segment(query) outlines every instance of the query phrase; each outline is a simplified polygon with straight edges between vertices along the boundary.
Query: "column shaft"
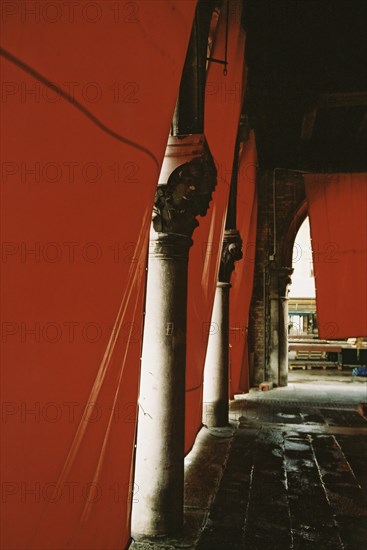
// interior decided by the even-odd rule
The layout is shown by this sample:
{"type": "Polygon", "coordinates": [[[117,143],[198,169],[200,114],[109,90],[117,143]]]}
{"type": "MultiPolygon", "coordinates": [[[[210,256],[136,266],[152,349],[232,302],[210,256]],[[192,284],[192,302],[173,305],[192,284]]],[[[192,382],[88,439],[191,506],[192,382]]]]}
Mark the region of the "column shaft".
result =
{"type": "Polygon", "coordinates": [[[187,304],[188,263],[189,249],[192,243],[191,237],[198,224],[196,216],[206,214],[216,181],[216,171],[214,163],[203,135],[191,135],[184,138],[169,138],[154,203],[148,264],[145,320],[143,342],[135,471],[135,484],[138,490],[138,496],[132,507],[132,535],[137,539],[173,534],[183,526],[185,400],[186,332],[187,304]]]}
{"type": "Polygon", "coordinates": [[[224,232],[221,260],[211,322],[211,328],[209,336],[204,371],[203,423],[208,427],[223,427],[228,425],[229,401],[229,313],[230,280],[236,261],[242,258],[242,241],[237,229],[229,229],[224,232]]]}
{"type": "Polygon", "coordinates": [[[203,407],[203,423],[209,427],[223,427],[228,425],[228,379],[229,349],[229,292],[231,284],[218,282],[216,289],[205,364],[203,407]]]}
{"type": "Polygon", "coordinates": [[[148,265],[147,293],[140,389],[135,481],[139,495],[132,514],[132,531],[135,538],[145,535],[152,536],[175,531],[182,527],[183,515],[185,384],[186,338],[187,284],[188,253],[192,240],[185,235],[160,234],[158,239],[151,242],[148,265]]]}
{"type": "Polygon", "coordinates": [[[269,381],[276,386],[286,386],[288,382],[288,291],[291,280],[292,268],[282,267],[273,269],[271,276],[270,303],[271,301],[270,324],[271,329],[270,348],[270,366],[269,381]]]}
{"type": "Polygon", "coordinates": [[[272,289],[270,296],[270,340],[269,363],[268,382],[275,386],[279,386],[279,324],[280,326],[279,317],[279,296],[276,289],[272,289]]]}
{"type": "Polygon", "coordinates": [[[279,300],[279,386],[287,386],[288,382],[288,296],[281,296],[279,300]]]}

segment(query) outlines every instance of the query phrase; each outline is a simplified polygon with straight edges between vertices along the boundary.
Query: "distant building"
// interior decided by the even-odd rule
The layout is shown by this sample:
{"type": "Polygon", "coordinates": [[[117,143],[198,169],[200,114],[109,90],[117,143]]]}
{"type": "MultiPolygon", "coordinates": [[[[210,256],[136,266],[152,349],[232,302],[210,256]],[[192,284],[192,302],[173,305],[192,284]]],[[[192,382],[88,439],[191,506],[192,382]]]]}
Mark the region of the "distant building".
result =
{"type": "Polygon", "coordinates": [[[288,326],[288,334],[295,337],[300,336],[318,336],[316,310],[316,303],[315,298],[290,298],[288,304],[289,321],[288,326]]]}

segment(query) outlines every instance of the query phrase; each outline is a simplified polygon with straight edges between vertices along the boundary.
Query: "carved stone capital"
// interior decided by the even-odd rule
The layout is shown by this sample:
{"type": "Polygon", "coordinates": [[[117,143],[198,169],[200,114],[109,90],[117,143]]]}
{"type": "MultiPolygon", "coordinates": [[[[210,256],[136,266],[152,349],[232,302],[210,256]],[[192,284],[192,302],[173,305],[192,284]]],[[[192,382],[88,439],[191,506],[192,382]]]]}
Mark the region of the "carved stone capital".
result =
{"type": "Polygon", "coordinates": [[[287,298],[287,289],[289,285],[290,285],[292,281],[291,276],[294,270],[293,268],[286,267],[282,267],[277,270],[278,280],[278,288],[279,296],[282,297],[287,298]]]}
{"type": "Polygon", "coordinates": [[[242,252],[242,240],[238,231],[236,230],[226,230],[224,234],[220,267],[219,272],[218,281],[224,283],[230,283],[231,276],[235,266],[235,262],[241,259],[243,255],[242,252]]]}
{"type": "Polygon", "coordinates": [[[193,135],[180,138],[170,136],[160,176],[153,209],[153,230],[158,233],[171,233],[185,235],[190,237],[198,224],[196,217],[205,215],[209,206],[216,183],[216,170],[213,159],[203,135],[193,135]]]}

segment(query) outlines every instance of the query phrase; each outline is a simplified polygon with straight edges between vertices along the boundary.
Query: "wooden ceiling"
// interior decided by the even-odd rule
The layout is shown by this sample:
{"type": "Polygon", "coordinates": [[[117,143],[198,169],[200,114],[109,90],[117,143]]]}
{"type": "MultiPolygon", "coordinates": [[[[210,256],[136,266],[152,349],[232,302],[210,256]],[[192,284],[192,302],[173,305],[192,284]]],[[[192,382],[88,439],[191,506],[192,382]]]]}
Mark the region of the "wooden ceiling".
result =
{"type": "Polygon", "coordinates": [[[256,132],[260,166],[270,168],[278,167],[282,168],[329,172],[348,171],[367,171],[367,64],[366,60],[367,44],[367,0],[244,0],[244,25],[247,31],[246,60],[249,68],[248,89],[245,104],[245,111],[256,132]]]}

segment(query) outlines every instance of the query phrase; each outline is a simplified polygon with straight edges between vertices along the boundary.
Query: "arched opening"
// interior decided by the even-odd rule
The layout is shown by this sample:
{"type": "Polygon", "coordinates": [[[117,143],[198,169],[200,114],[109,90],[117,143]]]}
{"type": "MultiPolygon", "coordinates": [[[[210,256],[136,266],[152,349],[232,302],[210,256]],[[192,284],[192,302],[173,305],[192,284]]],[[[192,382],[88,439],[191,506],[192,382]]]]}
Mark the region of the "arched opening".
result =
{"type": "Polygon", "coordinates": [[[317,321],[316,310],[315,287],[309,220],[307,216],[298,231],[294,244],[292,262],[293,266],[292,283],[289,288],[288,299],[288,334],[290,339],[308,339],[317,338],[317,321]]]}

